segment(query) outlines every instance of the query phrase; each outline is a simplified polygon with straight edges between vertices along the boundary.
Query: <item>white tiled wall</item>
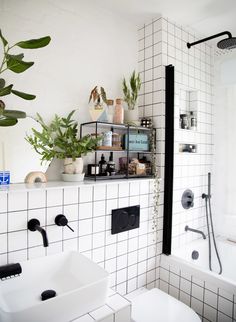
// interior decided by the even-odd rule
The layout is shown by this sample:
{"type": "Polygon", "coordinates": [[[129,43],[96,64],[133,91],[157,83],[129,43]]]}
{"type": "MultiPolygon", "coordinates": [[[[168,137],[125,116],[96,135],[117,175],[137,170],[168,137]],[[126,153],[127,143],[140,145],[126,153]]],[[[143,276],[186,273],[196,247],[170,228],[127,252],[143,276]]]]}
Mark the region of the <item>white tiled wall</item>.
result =
{"type": "MultiPolygon", "coordinates": [[[[0,264],[24,260],[69,250],[77,250],[89,257],[107,270],[110,274],[111,285],[122,294],[132,291],[139,287],[144,286],[150,287],[155,285],[157,270],[156,253],[161,254],[161,227],[155,235],[152,224],[153,208],[153,180],[141,180],[90,184],[68,187],[61,184],[55,187],[21,190],[0,191],[0,264]],[[114,235],[111,234],[111,210],[132,205],[140,205],[141,209],[140,218],[140,228],[114,235]],[[31,232],[27,230],[27,221],[32,218],[37,218],[48,233],[49,245],[48,249],[42,246],[42,238],[39,232],[31,232]],[[74,229],[74,233],[66,227],[64,228],[55,225],[54,220],[57,214],[63,214],[68,218],[70,226],[74,229]]],[[[162,226],[162,218],[160,214],[158,227],[162,226]]]]}
{"type": "MultiPolygon", "coordinates": [[[[205,214],[204,204],[201,198],[202,193],[207,191],[207,173],[212,170],[212,111],[213,71],[213,52],[210,46],[205,43],[188,49],[185,43],[194,41],[198,38],[193,32],[179,26],[165,18],[159,17],[144,25],[139,31],[139,68],[142,78],[142,91],[140,97],[140,107],[142,115],[152,117],[157,130],[158,161],[160,174],[164,180],[165,105],[165,66],[171,64],[175,67],[175,138],[174,171],[173,212],[172,241],[172,250],[200,236],[185,232],[184,228],[187,224],[193,228],[205,230],[205,214]],[[197,131],[192,131],[179,129],[179,113],[186,109],[186,101],[192,101],[190,93],[194,93],[194,99],[190,106],[196,111],[198,124],[197,131]],[[188,210],[183,209],[181,203],[182,192],[186,189],[191,189],[195,195],[194,207],[188,210]],[[197,154],[179,153],[179,143],[197,144],[197,154]]],[[[207,321],[206,311],[208,307],[203,295],[200,303],[197,295],[198,289],[188,278],[183,278],[184,272],[176,271],[172,274],[161,266],[160,287],[167,292],[194,308],[207,321]],[[180,288],[180,280],[189,290],[183,293],[180,288]]],[[[217,309],[218,316],[226,313],[217,309]]],[[[227,314],[223,319],[217,321],[227,321],[227,314]]]]}

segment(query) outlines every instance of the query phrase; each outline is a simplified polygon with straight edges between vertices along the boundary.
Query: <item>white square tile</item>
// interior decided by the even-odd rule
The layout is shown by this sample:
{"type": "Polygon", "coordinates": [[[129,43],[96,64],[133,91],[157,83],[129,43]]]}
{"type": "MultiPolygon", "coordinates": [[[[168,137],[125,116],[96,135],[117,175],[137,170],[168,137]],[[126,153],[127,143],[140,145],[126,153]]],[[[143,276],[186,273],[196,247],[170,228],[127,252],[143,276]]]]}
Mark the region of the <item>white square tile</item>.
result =
{"type": "Polygon", "coordinates": [[[94,189],[94,201],[101,200],[105,200],[106,198],[106,186],[105,184],[103,185],[98,185],[96,186],[95,184],[94,189]]]}
{"type": "Polygon", "coordinates": [[[128,243],[126,239],[125,241],[119,242],[117,245],[117,253],[118,257],[120,255],[126,254],[128,250],[128,243]]]}
{"type": "Polygon", "coordinates": [[[216,308],[217,306],[217,294],[207,290],[206,288],[204,296],[204,302],[216,308]]]}
{"type": "Polygon", "coordinates": [[[218,310],[225,314],[229,316],[232,316],[233,304],[232,302],[220,296],[219,297],[218,306],[218,310]]]}
{"type": "Polygon", "coordinates": [[[63,250],[66,251],[77,251],[78,249],[78,240],[77,238],[73,238],[73,239],[64,240],[63,243],[63,250]]]}
{"type": "Polygon", "coordinates": [[[118,184],[107,184],[107,199],[113,199],[118,198],[118,184]]]}
{"type": "Polygon", "coordinates": [[[93,187],[89,186],[81,186],[80,188],[79,197],[79,201],[80,203],[87,202],[91,202],[93,198],[93,187]]]}
{"type": "Polygon", "coordinates": [[[27,259],[27,250],[17,250],[19,251],[15,251],[8,254],[9,263],[12,263],[26,261],[27,259]]]}
{"type": "Polygon", "coordinates": [[[62,247],[62,241],[60,241],[50,244],[50,246],[46,248],[47,257],[48,256],[56,254],[61,253],[63,248],[62,247]]]}
{"type": "Polygon", "coordinates": [[[117,252],[116,245],[117,244],[110,244],[112,245],[107,245],[105,248],[105,257],[106,259],[110,259],[116,257],[117,252]]]}
{"type": "Polygon", "coordinates": [[[100,216],[102,217],[97,217],[93,218],[93,232],[96,233],[100,232],[105,231],[105,216],[100,216]]]}
{"type": "Polygon", "coordinates": [[[85,220],[80,220],[78,226],[79,224],[79,236],[82,236],[87,235],[92,233],[92,219],[83,219],[85,220]]]}
{"type": "Polygon", "coordinates": [[[107,215],[111,214],[113,209],[117,209],[118,207],[118,199],[114,199],[110,200],[107,200],[106,203],[106,213],[107,215]]]}
{"type": "Polygon", "coordinates": [[[7,234],[0,234],[0,253],[6,253],[7,251],[7,243],[8,245],[7,238],[7,234]]]}
{"type": "Polygon", "coordinates": [[[129,195],[129,183],[125,182],[126,183],[120,183],[119,186],[119,198],[126,197],[130,196],[129,195]]]}
{"type": "Polygon", "coordinates": [[[95,320],[96,321],[103,321],[106,317],[111,316],[111,322],[113,322],[113,312],[111,308],[106,305],[105,305],[101,307],[100,308],[93,311],[89,313],[95,320]]]}
{"type": "Polygon", "coordinates": [[[92,257],[93,261],[97,263],[102,262],[104,261],[105,255],[104,249],[102,246],[101,248],[97,248],[92,251],[92,257]]]}
{"type": "MultiPolygon", "coordinates": [[[[62,232],[63,228],[55,225],[51,226],[47,226],[46,229],[48,237],[49,242],[49,246],[51,242],[55,242],[62,241],[62,232]]],[[[38,232],[34,232],[36,235],[36,233],[40,234],[38,232]]]]}
{"type": "Polygon", "coordinates": [[[63,201],[63,190],[61,189],[50,189],[48,190],[47,191],[47,196],[46,194],[47,202],[47,207],[57,206],[62,205],[63,201]]]}
{"type": "Polygon", "coordinates": [[[8,218],[8,230],[10,231],[14,231],[27,229],[27,211],[21,211],[19,212],[15,212],[9,213],[8,218]]]}
{"type": "Polygon", "coordinates": [[[140,181],[140,194],[148,194],[149,192],[149,181],[140,181]]]}
{"type": "Polygon", "coordinates": [[[9,192],[8,197],[8,211],[13,211],[26,210],[27,208],[27,192],[9,192]]]}
{"type": "Polygon", "coordinates": [[[8,248],[10,252],[12,251],[21,250],[27,248],[27,230],[24,231],[14,232],[9,233],[8,236],[8,248]]]}
{"type": "Polygon", "coordinates": [[[70,223],[70,221],[74,221],[78,220],[79,215],[78,212],[78,205],[76,204],[72,205],[65,205],[64,208],[63,214],[64,214],[70,223]]]}
{"type": "Polygon", "coordinates": [[[93,213],[94,217],[100,216],[104,216],[106,213],[106,204],[105,200],[101,200],[103,201],[95,201],[93,204],[93,210],[94,208],[93,213]]]}
{"type": "Polygon", "coordinates": [[[64,193],[63,197],[64,203],[65,205],[76,204],[78,203],[78,198],[79,192],[78,188],[66,187],[68,188],[64,188],[64,193]]]}
{"type": "Polygon", "coordinates": [[[84,219],[92,218],[93,214],[93,204],[89,202],[90,203],[85,203],[79,204],[79,220],[84,219]]]}
{"type": "Polygon", "coordinates": [[[29,209],[40,208],[46,207],[46,191],[44,190],[35,190],[33,191],[29,191],[28,196],[28,205],[29,209]]]}
{"type": "Polygon", "coordinates": [[[0,192],[0,213],[8,212],[7,211],[7,193],[3,192],[0,192]]]}
{"type": "Polygon", "coordinates": [[[94,233],[93,236],[93,248],[99,247],[103,247],[105,243],[105,232],[101,232],[97,233],[94,233]]]}
{"type": "Polygon", "coordinates": [[[79,237],[79,252],[82,252],[87,251],[92,249],[92,240],[91,235],[89,235],[85,236],[79,237]]]}
{"type": "Polygon", "coordinates": [[[114,258],[110,259],[109,259],[105,261],[105,269],[110,273],[112,273],[116,271],[116,259],[114,258]]]}
{"type": "Polygon", "coordinates": [[[7,213],[0,213],[0,233],[6,233],[7,231],[7,213]]]}
{"type": "Polygon", "coordinates": [[[28,220],[33,219],[34,219],[34,218],[39,220],[41,226],[45,226],[46,214],[46,208],[41,208],[43,209],[37,209],[29,210],[28,213],[28,220]]]}
{"type": "Polygon", "coordinates": [[[29,259],[33,259],[41,257],[44,257],[46,255],[46,251],[45,247],[41,246],[37,246],[39,247],[33,247],[28,249],[28,255],[29,259]]]}

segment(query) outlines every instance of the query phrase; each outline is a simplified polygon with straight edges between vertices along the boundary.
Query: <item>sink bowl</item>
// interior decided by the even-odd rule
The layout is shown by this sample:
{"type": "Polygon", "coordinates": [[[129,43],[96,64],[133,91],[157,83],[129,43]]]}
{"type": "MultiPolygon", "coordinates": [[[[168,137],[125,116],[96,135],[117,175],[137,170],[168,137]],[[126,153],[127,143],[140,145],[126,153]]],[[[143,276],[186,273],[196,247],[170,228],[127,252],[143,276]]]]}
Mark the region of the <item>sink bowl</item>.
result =
{"type": "Polygon", "coordinates": [[[5,280],[0,282],[0,322],[68,322],[84,314],[105,304],[108,292],[108,273],[98,265],[79,253],[74,251],[59,254],[32,260],[20,263],[22,267],[22,275],[5,280]],[[42,301],[40,294],[46,290],[53,290],[57,293],[55,297],[42,301]]]}

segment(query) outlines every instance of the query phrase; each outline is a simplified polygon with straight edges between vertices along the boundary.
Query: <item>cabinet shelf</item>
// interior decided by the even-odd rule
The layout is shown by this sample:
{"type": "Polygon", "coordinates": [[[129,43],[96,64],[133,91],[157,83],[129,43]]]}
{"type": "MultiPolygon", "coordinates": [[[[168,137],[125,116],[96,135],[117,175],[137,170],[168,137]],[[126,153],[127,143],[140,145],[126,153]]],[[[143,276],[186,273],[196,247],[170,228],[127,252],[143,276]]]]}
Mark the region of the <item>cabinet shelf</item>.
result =
{"type": "Polygon", "coordinates": [[[153,178],[153,166],[151,163],[151,156],[155,153],[149,150],[141,150],[150,147],[152,143],[156,144],[156,128],[148,128],[123,124],[116,124],[104,122],[87,122],[80,125],[80,136],[82,137],[85,132],[98,136],[104,129],[116,133],[116,129],[120,135],[124,135],[124,142],[121,148],[105,146],[101,146],[96,150],[94,152],[94,163],[90,166],[97,167],[98,165],[98,154],[105,153],[110,153],[111,157],[115,152],[116,171],[116,175],[102,176],[98,175],[97,170],[92,172],[94,175],[88,174],[84,177],[89,180],[112,180],[117,179],[140,178],[153,178]],[[147,155],[147,161],[144,161],[144,156],[140,163],[137,162],[137,166],[134,162],[130,167],[130,162],[131,158],[134,158],[134,154],[137,154],[136,158],[140,160],[140,155],[147,155]],[[129,149],[132,141],[133,149],[129,149]],[[145,165],[145,167],[141,166],[141,162],[145,165]],[[136,172],[140,173],[145,172],[142,174],[136,174],[136,172]],[[136,135],[140,137],[136,140],[136,135]],[[119,160],[119,169],[117,166],[119,160]],[[141,149],[134,149],[139,147],[141,149]],[[119,158],[118,154],[120,154],[120,160],[119,158]]]}

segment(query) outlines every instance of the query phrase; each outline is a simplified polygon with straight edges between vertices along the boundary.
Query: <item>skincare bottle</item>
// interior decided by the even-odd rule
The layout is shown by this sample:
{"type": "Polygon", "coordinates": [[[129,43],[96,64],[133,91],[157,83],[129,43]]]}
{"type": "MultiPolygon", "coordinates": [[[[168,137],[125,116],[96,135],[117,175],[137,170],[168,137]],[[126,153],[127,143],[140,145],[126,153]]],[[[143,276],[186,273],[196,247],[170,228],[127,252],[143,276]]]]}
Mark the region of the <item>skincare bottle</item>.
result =
{"type": "Polygon", "coordinates": [[[113,161],[113,157],[112,152],[109,158],[109,160],[107,164],[107,175],[115,175],[116,170],[115,169],[115,162],[113,161]]]}
{"type": "Polygon", "coordinates": [[[116,99],[115,111],[114,115],[113,122],[119,124],[123,124],[124,122],[124,109],[122,105],[122,99],[116,99]]]}
{"type": "Polygon", "coordinates": [[[99,162],[99,175],[102,176],[106,176],[107,168],[107,163],[103,154],[102,153],[101,160],[99,162]]]}

